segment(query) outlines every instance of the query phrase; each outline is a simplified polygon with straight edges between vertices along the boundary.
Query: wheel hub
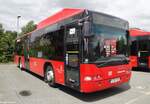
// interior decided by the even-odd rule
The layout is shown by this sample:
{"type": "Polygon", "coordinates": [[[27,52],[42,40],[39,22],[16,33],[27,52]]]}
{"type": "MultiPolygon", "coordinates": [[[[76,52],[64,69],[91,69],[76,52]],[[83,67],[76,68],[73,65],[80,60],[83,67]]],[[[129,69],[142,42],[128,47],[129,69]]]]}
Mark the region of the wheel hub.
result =
{"type": "Polygon", "coordinates": [[[47,79],[48,81],[52,81],[54,77],[53,76],[53,71],[48,71],[47,74],[47,79]]]}
{"type": "Polygon", "coordinates": [[[22,68],[22,65],[21,62],[19,67],[22,68]]]}

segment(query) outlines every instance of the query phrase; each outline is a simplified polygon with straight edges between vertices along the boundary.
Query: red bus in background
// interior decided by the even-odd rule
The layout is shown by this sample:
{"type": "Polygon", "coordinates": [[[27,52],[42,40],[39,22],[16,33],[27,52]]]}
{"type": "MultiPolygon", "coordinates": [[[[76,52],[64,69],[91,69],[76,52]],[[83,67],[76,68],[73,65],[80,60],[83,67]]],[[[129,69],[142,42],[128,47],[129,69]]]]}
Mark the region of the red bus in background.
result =
{"type": "Polygon", "coordinates": [[[150,32],[147,32],[143,30],[134,28],[132,29],[130,29],[130,33],[131,47],[131,56],[130,58],[132,67],[135,68],[140,68],[141,70],[148,69],[150,68],[150,32]]]}
{"type": "Polygon", "coordinates": [[[38,24],[36,30],[30,33],[16,39],[16,45],[14,61],[19,67],[30,71],[44,77],[45,81],[51,86],[58,84],[64,85],[76,90],[84,93],[88,93],[102,90],[125,83],[129,82],[131,75],[131,67],[129,63],[129,57],[128,26],[128,22],[119,18],[115,17],[105,14],[83,9],[64,9],[54,15],[49,17],[38,24]]]}

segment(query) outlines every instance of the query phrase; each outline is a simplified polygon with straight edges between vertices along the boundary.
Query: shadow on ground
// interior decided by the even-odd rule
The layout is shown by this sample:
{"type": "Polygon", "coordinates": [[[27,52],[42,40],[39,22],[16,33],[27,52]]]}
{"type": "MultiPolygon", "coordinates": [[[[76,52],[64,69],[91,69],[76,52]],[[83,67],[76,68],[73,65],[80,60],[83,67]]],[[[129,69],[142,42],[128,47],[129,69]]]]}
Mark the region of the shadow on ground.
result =
{"type": "Polygon", "coordinates": [[[144,68],[140,67],[142,68],[136,67],[138,68],[132,68],[132,71],[145,72],[150,72],[150,69],[148,68],[144,68]]]}
{"type": "MultiPolygon", "coordinates": [[[[61,91],[65,92],[65,93],[75,97],[83,101],[88,102],[93,102],[95,101],[104,99],[112,96],[118,94],[122,93],[130,89],[131,88],[129,84],[125,83],[127,84],[123,84],[117,87],[115,87],[101,91],[97,92],[91,93],[86,94],[82,93],[79,92],[64,86],[60,85],[58,85],[57,89],[61,90],[61,91]]],[[[41,80],[43,81],[45,80],[41,77],[27,70],[23,70],[25,71],[30,74],[31,74],[41,80]]]]}
{"type": "Polygon", "coordinates": [[[115,87],[101,91],[92,93],[88,93],[88,94],[81,93],[71,89],[64,86],[59,86],[59,89],[64,92],[81,100],[87,102],[94,102],[95,101],[104,99],[112,96],[118,94],[122,93],[130,89],[131,88],[129,84],[124,84],[122,85],[121,85],[117,87],[115,87]]]}
{"type": "Polygon", "coordinates": [[[27,73],[32,75],[41,80],[44,81],[44,78],[28,70],[24,69],[20,70],[23,71],[27,72],[27,73]]]}

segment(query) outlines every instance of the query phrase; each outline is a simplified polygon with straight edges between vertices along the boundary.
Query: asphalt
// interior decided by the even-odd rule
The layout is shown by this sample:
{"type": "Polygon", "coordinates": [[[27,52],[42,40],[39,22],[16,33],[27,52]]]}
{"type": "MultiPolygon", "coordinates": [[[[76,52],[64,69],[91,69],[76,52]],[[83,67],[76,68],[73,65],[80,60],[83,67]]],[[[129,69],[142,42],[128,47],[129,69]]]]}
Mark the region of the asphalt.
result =
{"type": "Polygon", "coordinates": [[[150,100],[150,73],[146,72],[132,71],[132,77],[130,83],[130,85],[125,84],[120,86],[90,94],[82,94],[73,90],[63,86],[59,86],[56,88],[49,87],[43,80],[42,78],[35,75],[26,71],[22,71],[17,68],[16,65],[12,64],[0,64],[0,104],[88,104],[86,103],[95,104],[149,104],[150,100]]]}

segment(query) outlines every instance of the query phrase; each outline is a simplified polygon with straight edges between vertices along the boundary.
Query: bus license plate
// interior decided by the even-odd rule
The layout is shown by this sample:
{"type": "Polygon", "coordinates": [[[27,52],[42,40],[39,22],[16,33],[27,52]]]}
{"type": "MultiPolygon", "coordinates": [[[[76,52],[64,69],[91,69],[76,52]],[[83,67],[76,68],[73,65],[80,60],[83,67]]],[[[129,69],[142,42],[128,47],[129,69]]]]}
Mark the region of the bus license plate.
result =
{"type": "Polygon", "coordinates": [[[113,78],[115,79],[111,79],[110,82],[111,83],[115,83],[120,81],[120,78],[113,78]]]}

